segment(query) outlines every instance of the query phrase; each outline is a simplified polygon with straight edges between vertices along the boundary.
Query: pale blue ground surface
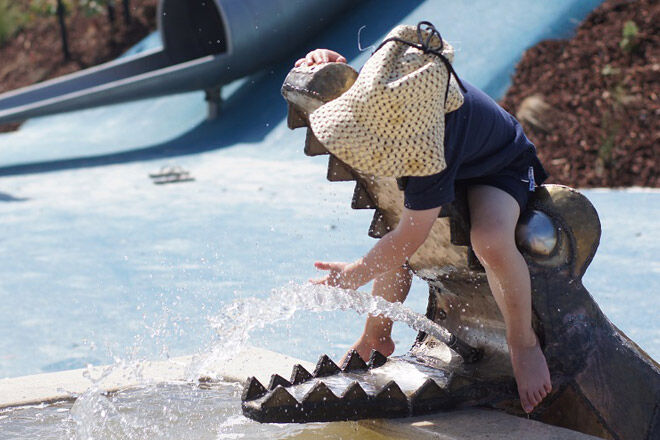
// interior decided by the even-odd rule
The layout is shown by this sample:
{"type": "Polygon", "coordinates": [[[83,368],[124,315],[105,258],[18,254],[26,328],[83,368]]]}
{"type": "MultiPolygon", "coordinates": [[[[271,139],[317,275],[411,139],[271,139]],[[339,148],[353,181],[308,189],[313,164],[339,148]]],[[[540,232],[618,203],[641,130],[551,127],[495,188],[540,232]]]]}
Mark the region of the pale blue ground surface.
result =
{"type": "MultiPolygon", "coordinates": [[[[218,121],[205,122],[205,104],[200,92],[32,120],[16,133],[0,135],[0,167],[87,156],[101,158],[38,165],[29,170],[54,172],[11,175],[0,179],[0,336],[0,377],[79,367],[88,363],[109,363],[115,357],[128,358],[186,354],[206,350],[214,338],[207,321],[235,298],[262,297],[291,281],[303,282],[316,274],[311,264],[315,259],[349,260],[361,256],[374,242],[365,235],[373,212],[349,210],[353,184],[325,181],[326,159],[303,156],[304,130],[288,131],[285,121],[285,107],[278,89],[295,56],[289,60],[224,89],[225,111],[218,121]],[[147,175],[170,163],[184,166],[196,178],[196,182],[165,186],[153,185],[147,175]]],[[[399,1],[370,2],[354,10],[342,23],[299,50],[322,46],[335,48],[346,54],[353,65],[359,67],[370,53],[357,51],[357,29],[366,24],[361,36],[363,47],[377,42],[395,23],[431,19],[459,49],[456,65],[459,74],[496,96],[501,93],[522,50],[540,38],[563,34],[599,1],[507,2],[505,11],[486,1],[439,2],[430,0],[402,11],[399,1]]],[[[660,215],[657,192],[587,191],[599,211],[604,231],[602,245],[584,281],[610,318],[656,358],[660,357],[660,325],[657,318],[660,272],[657,219],[660,215]]],[[[315,314],[302,312],[286,324],[266,328],[254,334],[249,342],[313,361],[322,351],[338,356],[360,332],[363,320],[351,312],[315,314]]],[[[406,305],[424,313],[427,297],[425,286],[418,282],[406,305]]],[[[406,350],[416,334],[400,325],[394,332],[401,352],[406,350]]],[[[4,174],[22,169],[4,168],[4,174]]]]}

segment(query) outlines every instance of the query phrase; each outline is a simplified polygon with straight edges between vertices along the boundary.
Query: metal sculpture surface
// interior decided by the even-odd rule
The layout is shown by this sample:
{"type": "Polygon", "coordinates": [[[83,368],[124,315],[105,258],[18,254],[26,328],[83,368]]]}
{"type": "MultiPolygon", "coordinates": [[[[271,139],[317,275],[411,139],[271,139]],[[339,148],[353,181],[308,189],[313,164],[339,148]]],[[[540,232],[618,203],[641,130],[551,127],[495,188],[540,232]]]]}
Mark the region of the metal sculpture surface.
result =
{"type": "MultiPolygon", "coordinates": [[[[468,207],[459,194],[455,203],[442,211],[425,243],[410,260],[410,267],[431,286],[427,316],[447,329],[462,345],[456,351],[432,336],[421,333],[406,356],[387,359],[375,351],[367,364],[354,351],[341,368],[324,355],[312,373],[296,365],[289,381],[275,374],[266,388],[252,377],[243,393],[243,410],[246,415],[261,422],[300,422],[412,416],[467,406],[484,405],[522,416],[506,343],[503,320],[489,290],[485,274],[470,248],[468,207]]],[[[539,187],[520,219],[516,234],[517,243],[528,263],[532,280],[534,325],[552,374],[553,391],[531,415],[537,420],[609,439],[660,439],[660,366],[607,319],[580,281],[598,246],[601,231],[598,216],[590,202],[576,190],[557,185],[539,187]]],[[[306,127],[308,113],[347,90],[358,74],[346,64],[331,63],[322,66],[294,68],[287,77],[281,90],[289,105],[289,128],[306,127]]],[[[402,194],[394,179],[363,175],[330,155],[328,174],[329,181],[357,181],[351,207],[376,210],[368,235],[379,238],[396,225],[402,208],[402,194]]],[[[304,152],[312,156],[328,153],[308,128],[304,152]]]]}

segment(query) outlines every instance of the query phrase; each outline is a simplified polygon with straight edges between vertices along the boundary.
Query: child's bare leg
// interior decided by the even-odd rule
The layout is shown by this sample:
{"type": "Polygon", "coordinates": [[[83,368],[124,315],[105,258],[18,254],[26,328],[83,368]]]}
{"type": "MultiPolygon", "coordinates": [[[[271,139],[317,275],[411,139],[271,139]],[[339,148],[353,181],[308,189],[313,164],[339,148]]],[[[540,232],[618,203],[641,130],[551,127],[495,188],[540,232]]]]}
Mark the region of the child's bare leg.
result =
{"type": "MultiPolygon", "coordinates": [[[[365,361],[368,361],[372,348],[387,356],[393,353],[395,346],[391,336],[393,321],[381,315],[373,316],[369,315],[367,319],[363,333],[358,340],[351,348],[356,350],[365,361]]],[[[406,267],[401,267],[381,275],[374,280],[372,291],[372,295],[382,297],[390,302],[403,302],[407,296],[410,288],[412,277],[410,270],[406,267]]],[[[346,356],[346,354],[341,361],[342,365],[346,356]]]]}
{"type": "Polygon", "coordinates": [[[492,293],[505,320],[509,350],[523,410],[531,412],[551,390],[550,376],[545,358],[531,325],[531,283],[527,264],[515,245],[514,233],[520,212],[518,204],[513,197],[504,191],[494,187],[479,185],[470,188],[468,194],[471,222],[471,240],[474,251],[484,266],[492,293]]]}

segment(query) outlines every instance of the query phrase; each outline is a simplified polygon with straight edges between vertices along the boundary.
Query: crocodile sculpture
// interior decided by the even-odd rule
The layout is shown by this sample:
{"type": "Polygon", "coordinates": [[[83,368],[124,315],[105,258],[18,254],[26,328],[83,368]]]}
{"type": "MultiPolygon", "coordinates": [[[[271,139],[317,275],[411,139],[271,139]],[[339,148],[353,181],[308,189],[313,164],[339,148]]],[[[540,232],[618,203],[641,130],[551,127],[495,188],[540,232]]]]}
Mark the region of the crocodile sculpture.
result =
{"type": "MultiPolygon", "coordinates": [[[[467,203],[459,191],[455,203],[442,210],[427,240],[410,260],[411,269],[430,285],[427,317],[447,329],[451,339],[443,341],[421,332],[407,355],[388,359],[375,351],[367,364],[354,351],[340,368],[324,354],[312,373],[296,365],[289,380],[274,374],[267,388],[252,377],[244,389],[242,404],[244,414],[260,422],[302,422],[412,416],[468,406],[486,406],[522,416],[506,343],[503,320],[491,295],[484,272],[470,247],[467,203]]],[[[529,266],[532,281],[534,325],[552,374],[553,391],[532,413],[534,419],[608,439],[660,439],[660,366],[608,320],[580,281],[598,246],[601,231],[599,218],[592,204],[579,192],[561,185],[545,185],[538,189],[520,219],[515,238],[529,266]]],[[[293,129],[307,126],[307,116],[318,107],[344,93],[356,79],[358,73],[346,64],[331,63],[320,66],[294,68],[283,83],[282,92],[288,103],[288,126],[293,129]]],[[[395,179],[363,175],[330,154],[327,178],[331,181],[357,181],[351,207],[376,210],[368,235],[380,238],[396,225],[402,208],[402,194],[395,179]]],[[[304,151],[310,157],[328,153],[308,127],[304,151]]]]}

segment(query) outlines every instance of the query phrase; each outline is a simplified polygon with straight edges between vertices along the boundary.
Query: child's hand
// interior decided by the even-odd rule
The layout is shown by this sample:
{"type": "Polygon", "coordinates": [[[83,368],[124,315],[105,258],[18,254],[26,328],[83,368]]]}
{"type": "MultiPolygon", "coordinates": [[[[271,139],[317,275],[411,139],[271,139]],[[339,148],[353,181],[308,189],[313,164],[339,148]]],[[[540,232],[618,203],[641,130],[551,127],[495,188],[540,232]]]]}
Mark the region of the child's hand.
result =
{"type": "Polygon", "coordinates": [[[317,269],[329,271],[329,273],[323,278],[309,281],[313,284],[318,285],[322,284],[335,287],[346,288],[356,288],[347,284],[349,284],[343,275],[344,270],[349,263],[341,262],[316,262],[314,265],[317,269]]]}
{"type": "Polygon", "coordinates": [[[322,64],[331,62],[335,62],[346,63],[347,61],[345,57],[338,53],[334,51],[327,49],[315,49],[307,54],[305,58],[302,58],[296,61],[295,67],[304,66],[310,66],[318,64],[322,64]]]}

